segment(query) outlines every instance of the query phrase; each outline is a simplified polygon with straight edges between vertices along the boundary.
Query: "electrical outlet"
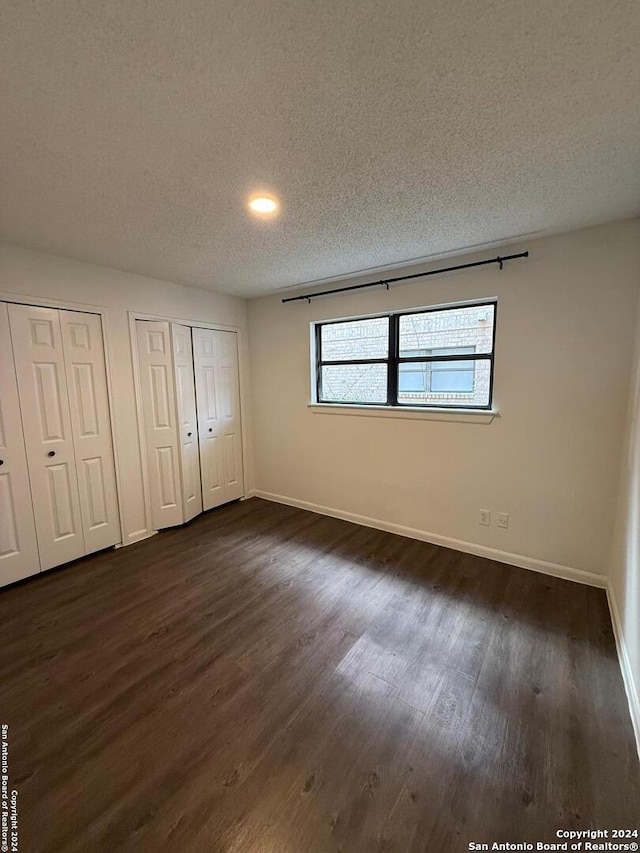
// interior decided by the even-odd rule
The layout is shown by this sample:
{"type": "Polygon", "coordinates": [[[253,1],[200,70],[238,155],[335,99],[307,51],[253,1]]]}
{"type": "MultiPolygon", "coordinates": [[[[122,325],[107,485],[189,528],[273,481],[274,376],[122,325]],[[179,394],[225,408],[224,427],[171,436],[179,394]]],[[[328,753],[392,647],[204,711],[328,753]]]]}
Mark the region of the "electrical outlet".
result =
{"type": "Polygon", "coordinates": [[[499,512],[497,518],[497,526],[504,529],[508,528],[509,524],[509,514],[504,512],[499,512]]]}
{"type": "Polygon", "coordinates": [[[485,526],[490,526],[491,522],[491,513],[489,510],[479,509],[479,524],[485,526]]]}

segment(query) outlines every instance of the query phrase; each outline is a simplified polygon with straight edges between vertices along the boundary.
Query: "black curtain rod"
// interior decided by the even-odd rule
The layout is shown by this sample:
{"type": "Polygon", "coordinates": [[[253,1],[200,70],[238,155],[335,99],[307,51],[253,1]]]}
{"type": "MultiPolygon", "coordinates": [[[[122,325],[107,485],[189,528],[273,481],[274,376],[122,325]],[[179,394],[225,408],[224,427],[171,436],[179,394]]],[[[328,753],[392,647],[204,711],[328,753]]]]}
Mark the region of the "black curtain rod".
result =
{"type": "Polygon", "coordinates": [[[348,286],[305,295],[283,298],[282,303],[304,300],[310,302],[315,298],[359,289],[380,286],[384,286],[388,289],[391,284],[411,279],[445,273],[484,265],[497,263],[502,271],[504,262],[516,259],[528,257],[529,252],[525,251],[521,253],[504,256],[498,256],[494,258],[418,273],[392,278],[383,279],[375,282],[348,286]]]}

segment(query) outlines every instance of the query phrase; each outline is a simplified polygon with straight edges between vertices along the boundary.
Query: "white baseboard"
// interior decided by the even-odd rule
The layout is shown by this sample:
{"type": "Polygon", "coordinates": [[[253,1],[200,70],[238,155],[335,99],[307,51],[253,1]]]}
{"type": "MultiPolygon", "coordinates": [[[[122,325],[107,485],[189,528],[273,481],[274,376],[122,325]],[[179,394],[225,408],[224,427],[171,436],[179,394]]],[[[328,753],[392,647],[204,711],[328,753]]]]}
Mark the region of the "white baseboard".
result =
{"type": "Polygon", "coordinates": [[[640,757],[640,686],[636,682],[636,677],[632,668],[625,642],[621,619],[612,585],[609,580],[606,590],[620,665],[628,701],[632,724],[634,730],[638,752],[640,757]]]}
{"type": "Polygon", "coordinates": [[[607,588],[607,580],[606,576],[509,552],[462,540],[456,539],[401,525],[305,501],[260,490],[253,490],[252,494],[263,499],[296,507],[310,511],[411,538],[503,563],[535,571],[560,578],[601,588],[607,588]]]}

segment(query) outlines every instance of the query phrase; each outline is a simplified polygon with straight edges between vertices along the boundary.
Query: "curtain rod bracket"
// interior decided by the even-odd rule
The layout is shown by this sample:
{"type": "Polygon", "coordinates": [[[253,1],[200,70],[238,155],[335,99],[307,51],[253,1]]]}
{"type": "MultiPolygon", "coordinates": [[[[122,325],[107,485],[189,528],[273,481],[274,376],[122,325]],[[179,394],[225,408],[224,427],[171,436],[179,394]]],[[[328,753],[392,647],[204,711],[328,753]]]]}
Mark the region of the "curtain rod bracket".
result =
{"type": "Polygon", "coordinates": [[[503,270],[503,260],[499,255],[496,259],[499,265],[499,269],[502,270],[503,270]]]}

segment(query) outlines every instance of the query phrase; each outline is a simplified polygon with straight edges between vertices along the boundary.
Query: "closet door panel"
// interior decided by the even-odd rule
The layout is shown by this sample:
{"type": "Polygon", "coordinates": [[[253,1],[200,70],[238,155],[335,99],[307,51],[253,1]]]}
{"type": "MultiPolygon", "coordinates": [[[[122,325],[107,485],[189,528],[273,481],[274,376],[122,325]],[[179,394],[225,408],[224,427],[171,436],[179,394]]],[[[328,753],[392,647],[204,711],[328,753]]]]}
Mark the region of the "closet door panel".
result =
{"type": "Polygon", "coordinates": [[[182,492],[180,482],[179,444],[177,427],[172,355],[169,322],[136,321],[144,427],[151,498],[152,522],[155,529],[181,524],[183,520],[182,492]]]}
{"type": "Polygon", "coordinates": [[[9,324],[7,304],[0,302],[0,587],[41,571],[29,481],[9,324]]]}
{"type": "Polygon", "coordinates": [[[236,333],[193,328],[194,357],[202,474],[203,506],[208,509],[242,496],[243,490],[238,364],[236,333]]]}
{"type": "Polygon", "coordinates": [[[8,308],[13,345],[38,543],[42,570],[81,557],[85,552],[66,378],[59,312],[48,308],[11,304],[8,308]]]}
{"type": "Polygon", "coordinates": [[[101,319],[99,315],[62,310],[60,317],[77,473],[86,553],[90,553],[113,545],[121,541],[113,448],[101,319]]]}
{"type": "Polygon", "coordinates": [[[181,474],[184,521],[188,521],[202,511],[202,494],[200,474],[200,457],[196,408],[193,355],[191,328],[177,324],[171,324],[171,330],[175,375],[181,474]]]}
{"type": "Polygon", "coordinates": [[[224,468],[226,500],[237,499],[243,495],[242,450],[240,399],[239,386],[239,371],[236,333],[221,331],[216,333],[219,337],[219,353],[221,377],[221,392],[222,430],[224,441],[224,468]]]}
{"type": "Polygon", "coordinates": [[[217,333],[213,330],[193,328],[194,363],[197,404],[198,427],[200,450],[203,509],[210,509],[225,502],[224,485],[224,463],[221,446],[222,427],[219,412],[220,393],[219,389],[220,377],[217,333]]]}

